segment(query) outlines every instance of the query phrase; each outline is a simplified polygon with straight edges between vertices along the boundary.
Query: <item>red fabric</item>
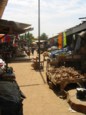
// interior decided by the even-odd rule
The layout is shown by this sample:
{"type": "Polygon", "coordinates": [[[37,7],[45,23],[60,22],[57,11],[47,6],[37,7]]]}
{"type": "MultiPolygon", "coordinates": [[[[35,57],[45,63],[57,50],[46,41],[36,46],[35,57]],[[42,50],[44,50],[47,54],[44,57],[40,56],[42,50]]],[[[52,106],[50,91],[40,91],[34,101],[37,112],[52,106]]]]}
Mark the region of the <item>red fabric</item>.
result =
{"type": "Polygon", "coordinates": [[[0,41],[3,43],[5,40],[4,34],[0,34],[0,41]]]}
{"type": "Polygon", "coordinates": [[[10,42],[11,40],[10,36],[6,35],[5,38],[5,42],[10,42]]]}

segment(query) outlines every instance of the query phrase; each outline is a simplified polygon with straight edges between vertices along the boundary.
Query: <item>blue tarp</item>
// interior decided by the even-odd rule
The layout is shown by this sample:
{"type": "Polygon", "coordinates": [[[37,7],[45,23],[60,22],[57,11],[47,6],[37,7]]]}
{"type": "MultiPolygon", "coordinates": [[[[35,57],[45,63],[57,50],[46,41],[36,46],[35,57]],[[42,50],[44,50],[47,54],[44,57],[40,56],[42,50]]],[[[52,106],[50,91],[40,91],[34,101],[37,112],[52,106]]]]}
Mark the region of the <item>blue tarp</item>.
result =
{"type": "Polygon", "coordinates": [[[56,54],[60,55],[59,54],[68,52],[68,48],[65,48],[56,50],[50,52],[50,57],[53,57],[53,55],[58,55],[56,54]]]}

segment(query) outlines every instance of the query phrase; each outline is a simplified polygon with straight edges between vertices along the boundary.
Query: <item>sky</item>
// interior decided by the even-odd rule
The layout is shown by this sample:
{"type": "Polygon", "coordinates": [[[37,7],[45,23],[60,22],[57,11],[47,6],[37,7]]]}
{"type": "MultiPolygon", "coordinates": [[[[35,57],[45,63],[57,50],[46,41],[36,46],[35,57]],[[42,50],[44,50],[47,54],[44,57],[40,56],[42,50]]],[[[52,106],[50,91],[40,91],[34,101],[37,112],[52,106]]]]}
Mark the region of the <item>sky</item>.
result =
{"type": "MultiPolygon", "coordinates": [[[[86,17],[86,0],[40,0],[40,34],[45,33],[49,37],[51,37],[58,34],[59,33],[65,31],[65,30],[75,26],[81,23],[84,20],[80,20],[79,18],[86,17]]],[[[38,36],[38,0],[8,0],[8,3],[6,7],[2,18],[4,19],[11,20],[28,24],[32,24],[31,25],[34,29],[34,30],[30,32],[36,37],[38,36]]]]}

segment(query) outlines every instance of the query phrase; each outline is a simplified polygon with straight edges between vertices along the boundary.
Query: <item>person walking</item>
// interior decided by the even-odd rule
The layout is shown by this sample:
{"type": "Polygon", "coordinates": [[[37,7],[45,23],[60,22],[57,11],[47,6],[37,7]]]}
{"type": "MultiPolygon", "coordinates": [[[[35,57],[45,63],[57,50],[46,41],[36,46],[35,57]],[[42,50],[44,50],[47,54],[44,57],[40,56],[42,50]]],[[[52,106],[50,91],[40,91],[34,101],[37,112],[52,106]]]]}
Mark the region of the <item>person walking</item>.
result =
{"type": "Polygon", "coordinates": [[[27,54],[29,57],[30,60],[30,49],[28,49],[27,54]]]}
{"type": "Polygon", "coordinates": [[[31,49],[32,55],[34,55],[34,52],[35,48],[33,46],[31,49]]]}

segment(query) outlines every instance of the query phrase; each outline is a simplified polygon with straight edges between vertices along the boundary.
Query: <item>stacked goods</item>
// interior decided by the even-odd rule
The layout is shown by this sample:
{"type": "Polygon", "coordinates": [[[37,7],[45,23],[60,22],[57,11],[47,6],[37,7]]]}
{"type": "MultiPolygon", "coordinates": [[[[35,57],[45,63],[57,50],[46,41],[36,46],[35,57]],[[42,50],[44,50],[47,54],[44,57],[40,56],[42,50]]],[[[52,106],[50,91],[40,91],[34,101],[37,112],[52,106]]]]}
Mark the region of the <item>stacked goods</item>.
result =
{"type": "Polygon", "coordinates": [[[39,62],[39,58],[37,57],[33,59],[33,63],[32,66],[35,70],[42,69],[43,69],[44,65],[44,61],[40,61],[40,64],[39,62]]]}
{"type": "Polygon", "coordinates": [[[49,71],[54,77],[53,78],[57,80],[58,83],[58,80],[62,80],[66,79],[66,80],[70,79],[73,80],[83,78],[85,77],[82,75],[77,71],[73,68],[69,67],[65,67],[64,66],[57,68],[53,68],[53,69],[49,71]]]}
{"type": "Polygon", "coordinates": [[[35,69],[39,69],[39,58],[37,57],[33,59],[32,67],[35,69]]]}
{"type": "Polygon", "coordinates": [[[75,83],[83,81],[83,80],[86,78],[77,71],[73,68],[69,67],[65,67],[64,66],[57,68],[54,68],[48,71],[48,74],[51,81],[55,84],[60,84],[62,90],[63,89],[64,89],[67,84],[71,83],[75,83]]]}
{"type": "Polygon", "coordinates": [[[34,61],[32,65],[32,66],[35,70],[38,69],[39,69],[39,62],[34,61]]]}

